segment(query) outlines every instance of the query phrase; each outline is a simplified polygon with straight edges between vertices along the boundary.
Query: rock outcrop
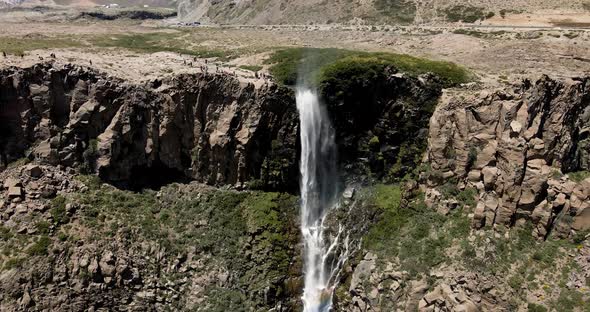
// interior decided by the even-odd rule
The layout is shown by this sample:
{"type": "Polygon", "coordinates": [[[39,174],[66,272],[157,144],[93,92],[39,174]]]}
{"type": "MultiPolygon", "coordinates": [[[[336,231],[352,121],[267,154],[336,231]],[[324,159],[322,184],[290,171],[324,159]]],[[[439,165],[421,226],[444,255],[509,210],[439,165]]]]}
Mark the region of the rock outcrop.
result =
{"type": "Polygon", "coordinates": [[[557,82],[546,76],[535,82],[524,81],[510,90],[489,93],[484,92],[473,98],[463,99],[451,98],[438,106],[430,121],[430,128],[427,158],[432,170],[427,175],[429,189],[427,195],[431,204],[441,203],[443,195],[434,188],[443,184],[458,184],[460,188],[476,188],[479,194],[473,221],[476,227],[503,225],[509,226],[531,220],[535,223],[535,234],[543,239],[551,234],[568,237],[578,231],[590,230],[590,200],[588,190],[590,179],[585,179],[583,171],[590,170],[590,138],[590,77],[557,82]]]}
{"type": "Polygon", "coordinates": [[[257,88],[250,84],[245,85],[229,75],[182,75],[144,85],[135,85],[77,66],[54,67],[47,63],[26,69],[11,68],[0,72],[0,120],[2,135],[0,147],[4,164],[26,156],[48,164],[79,168],[98,173],[104,180],[130,187],[146,182],[161,184],[174,180],[187,179],[214,184],[242,185],[255,179],[275,188],[294,188],[297,184],[297,114],[290,90],[272,84],[257,88]]]}

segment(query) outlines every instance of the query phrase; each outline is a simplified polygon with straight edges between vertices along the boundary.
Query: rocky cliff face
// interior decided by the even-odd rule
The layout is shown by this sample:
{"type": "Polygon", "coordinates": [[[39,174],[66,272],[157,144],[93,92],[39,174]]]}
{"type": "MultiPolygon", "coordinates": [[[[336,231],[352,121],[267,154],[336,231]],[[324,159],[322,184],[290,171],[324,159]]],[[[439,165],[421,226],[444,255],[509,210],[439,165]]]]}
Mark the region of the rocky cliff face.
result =
{"type": "Polygon", "coordinates": [[[578,311],[590,308],[590,241],[590,210],[588,160],[588,134],[590,103],[590,78],[557,81],[543,77],[535,82],[524,81],[501,91],[479,92],[450,90],[441,98],[430,120],[427,148],[423,163],[419,170],[418,184],[411,181],[401,187],[380,185],[369,192],[373,198],[364,199],[363,216],[371,218],[359,252],[348,264],[336,294],[335,304],[340,311],[578,311]]]}
{"type": "Polygon", "coordinates": [[[475,188],[479,194],[473,220],[475,227],[502,225],[510,226],[532,220],[535,225],[534,235],[544,238],[552,234],[565,237],[590,229],[590,181],[585,173],[588,169],[590,112],[590,78],[582,78],[561,82],[544,77],[535,82],[525,81],[509,90],[486,93],[467,99],[452,98],[438,106],[430,122],[430,129],[427,158],[432,170],[426,175],[430,188],[427,193],[428,200],[433,206],[441,202],[446,206],[457,204],[445,200],[445,194],[435,189],[439,185],[458,183],[460,188],[475,188]]]}
{"type": "MultiPolygon", "coordinates": [[[[274,189],[296,192],[298,180],[298,121],[292,90],[272,85],[256,88],[224,75],[183,75],[136,85],[80,67],[42,64],[26,69],[10,68],[0,72],[0,144],[2,167],[0,171],[0,310],[52,310],[119,309],[159,311],[169,307],[202,311],[276,310],[291,311],[300,309],[301,265],[296,196],[286,194],[221,190],[210,185],[274,189]],[[158,186],[158,190],[126,191],[101,182],[134,188],[158,186]]],[[[342,311],[442,310],[461,311],[526,309],[537,304],[559,307],[564,303],[590,306],[590,246],[586,234],[590,227],[590,194],[588,128],[590,121],[590,78],[556,81],[545,77],[535,82],[525,81],[504,91],[482,92],[469,97],[442,95],[440,84],[434,76],[410,77],[388,69],[375,81],[357,81],[351,93],[332,92],[328,85],[322,91],[338,135],[341,166],[348,184],[341,207],[325,220],[334,229],[339,222],[349,230],[352,254],[336,292],[335,306],[342,311]],[[403,174],[410,180],[418,173],[418,182],[368,188],[364,185],[378,180],[399,181],[403,174]],[[573,244],[553,238],[573,238],[573,244]]]]}
{"type": "MultiPolygon", "coordinates": [[[[82,310],[119,309],[159,311],[169,307],[180,310],[216,311],[265,310],[288,311],[298,310],[301,293],[301,265],[296,196],[279,193],[219,190],[210,185],[274,189],[296,192],[298,181],[298,118],[291,90],[273,85],[256,88],[224,75],[183,75],[136,85],[81,67],[40,64],[26,69],[11,68],[0,72],[0,148],[1,154],[0,187],[0,309],[9,311],[24,310],[82,310]],[[135,192],[115,188],[111,185],[133,188],[135,192]],[[148,190],[145,186],[158,187],[158,191],[148,190]]],[[[418,78],[387,72],[383,80],[344,101],[328,99],[341,147],[341,162],[347,178],[366,182],[385,177],[382,168],[393,164],[406,171],[416,164],[423,147],[404,151],[399,146],[425,140],[427,122],[441,87],[434,77],[425,76],[418,78]],[[417,133],[411,137],[400,135],[408,129],[417,133]],[[365,94],[371,94],[370,106],[364,105],[365,94]]],[[[363,196],[353,199],[354,192],[351,188],[343,205],[328,222],[335,228],[340,221],[351,227],[351,243],[357,246],[375,214],[363,212],[363,196]]]]}
{"type": "Polygon", "coordinates": [[[3,134],[0,144],[3,152],[4,165],[24,156],[35,158],[45,163],[70,167],[84,168],[88,172],[96,172],[104,180],[125,186],[143,186],[142,182],[158,185],[175,180],[188,179],[214,184],[228,184],[242,186],[245,182],[257,180],[268,186],[293,189],[297,184],[298,173],[296,168],[297,116],[290,90],[272,85],[257,89],[252,85],[243,85],[232,77],[224,75],[185,75],[153,82],[147,85],[135,85],[75,66],[55,68],[47,63],[26,69],[8,69],[0,73],[0,122],[3,134]]]}
{"type": "MultiPolygon", "coordinates": [[[[7,69],[0,73],[0,125],[4,134],[0,140],[3,166],[24,156],[48,164],[76,168],[88,173],[97,173],[103,180],[125,187],[159,186],[172,181],[193,180],[214,185],[254,186],[269,189],[296,191],[298,184],[298,117],[291,90],[274,85],[267,85],[257,88],[250,84],[245,85],[228,75],[182,75],[142,85],[136,85],[75,66],[56,68],[49,64],[42,64],[26,69],[7,69]]],[[[337,130],[342,162],[345,171],[363,175],[369,172],[379,179],[407,172],[416,165],[426,137],[426,126],[442,87],[434,77],[424,76],[419,79],[397,74],[388,74],[369,88],[360,88],[347,100],[330,100],[329,108],[337,130]],[[413,136],[404,136],[404,132],[413,132],[413,136]],[[391,165],[395,172],[385,171],[391,165]]]]}

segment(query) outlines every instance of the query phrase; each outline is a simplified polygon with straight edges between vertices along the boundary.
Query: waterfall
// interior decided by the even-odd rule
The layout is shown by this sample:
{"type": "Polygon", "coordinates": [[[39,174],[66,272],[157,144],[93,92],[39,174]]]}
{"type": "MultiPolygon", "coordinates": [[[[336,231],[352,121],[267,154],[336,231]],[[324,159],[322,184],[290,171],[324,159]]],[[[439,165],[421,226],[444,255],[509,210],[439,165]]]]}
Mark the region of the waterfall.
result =
{"type": "Polygon", "coordinates": [[[347,252],[340,251],[343,244],[347,248],[348,243],[346,237],[342,243],[341,238],[343,232],[341,226],[336,234],[325,237],[325,228],[324,224],[326,213],[338,203],[338,186],[336,153],[337,149],[334,140],[334,132],[326,111],[320,104],[316,91],[306,88],[298,88],[296,94],[296,102],[299,113],[300,121],[301,156],[300,160],[301,186],[301,229],[304,246],[304,289],[303,296],[304,312],[323,312],[331,310],[333,293],[337,280],[337,276],[347,256],[347,252]]]}

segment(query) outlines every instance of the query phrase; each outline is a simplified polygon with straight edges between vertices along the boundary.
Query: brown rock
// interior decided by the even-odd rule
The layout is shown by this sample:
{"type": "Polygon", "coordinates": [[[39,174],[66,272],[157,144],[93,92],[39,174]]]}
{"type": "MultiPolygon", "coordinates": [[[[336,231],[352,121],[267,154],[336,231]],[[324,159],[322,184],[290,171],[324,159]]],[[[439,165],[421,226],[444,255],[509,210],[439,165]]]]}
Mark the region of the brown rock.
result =
{"type": "Polygon", "coordinates": [[[3,184],[3,186],[6,190],[7,189],[11,187],[22,186],[22,184],[19,179],[18,179],[10,177],[6,178],[3,184]]]}
{"type": "Polygon", "coordinates": [[[590,209],[589,207],[585,207],[585,208],[579,211],[578,211],[577,215],[573,218],[572,228],[578,231],[583,231],[590,230],[590,209]]]}
{"type": "Polygon", "coordinates": [[[8,188],[7,196],[10,198],[21,197],[23,196],[23,191],[21,187],[17,186],[13,186],[8,188]]]}
{"type": "Polygon", "coordinates": [[[482,170],[483,179],[485,188],[488,189],[492,189],[494,186],[496,182],[498,173],[498,169],[495,167],[484,167],[482,170]]]}
{"type": "MultiPolygon", "coordinates": [[[[569,209],[570,203],[568,199],[573,194],[577,197],[572,200],[572,213],[585,210],[582,202],[590,197],[590,179],[586,182],[588,187],[580,187],[575,182],[550,177],[561,168],[569,170],[590,170],[590,162],[587,156],[590,152],[590,146],[581,146],[577,143],[580,127],[588,127],[590,121],[587,116],[579,113],[581,109],[586,109],[589,104],[584,99],[590,96],[587,79],[556,81],[544,76],[536,82],[524,81],[521,86],[510,91],[482,92],[476,98],[462,99],[448,96],[437,106],[430,123],[427,159],[437,170],[451,170],[473,182],[477,179],[475,172],[461,174],[466,170],[481,170],[485,192],[496,194],[498,209],[487,217],[488,209],[484,209],[485,223],[511,224],[514,219],[534,219],[538,223],[540,232],[549,225],[547,206],[539,204],[547,200],[550,211],[553,204],[556,209],[569,209]],[[476,147],[477,157],[474,165],[467,169],[465,159],[470,147],[476,147]],[[455,151],[457,161],[449,163],[446,152],[451,148],[455,151]]],[[[480,204],[474,215],[474,224],[478,225],[484,223],[480,204]]]]}
{"type": "Polygon", "coordinates": [[[553,207],[556,208],[561,208],[565,206],[567,199],[566,200],[566,195],[563,193],[559,193],[553,202],[553,207]]]}
{"type": "Polygon", "coordinates": [[[481,228],[485,225],[485,203],[481,201],[479,201],[476,206],[475,211],[474,209],[473,226],[478,229],[481,228]]]}
{"type": "Polygon", "coordinates": [[[31,177],[35,178],[39,178],[43,174],[43,170],[39,166],[35,165],[28,165],[26,168],[27,172],[31,177]]]}
{"type": "Polygon", "coordinates": [[[477,170],[473,170],[468,173],[468,180],[472,182],[476,182],[480,181],[481,177],[481,171],[477,170]]]}

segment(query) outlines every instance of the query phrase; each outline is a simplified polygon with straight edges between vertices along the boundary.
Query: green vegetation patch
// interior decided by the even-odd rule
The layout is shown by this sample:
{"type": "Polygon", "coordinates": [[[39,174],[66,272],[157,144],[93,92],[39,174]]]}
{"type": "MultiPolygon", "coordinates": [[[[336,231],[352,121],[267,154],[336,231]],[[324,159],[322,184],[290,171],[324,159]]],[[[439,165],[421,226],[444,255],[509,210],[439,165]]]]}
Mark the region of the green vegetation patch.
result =
{"type": "MultiPolygon", "coordinates": [[[[263,294],[270,289],[278,297],[286,292],[285,280],[300,269],[292,270],[292,263],[296,256],[294,246],[298,245],[299,233],[296,225],[298,204],[295,196],[282,193],[258,192],[242,192],[208,189],[186,189],[172,184],[159,191],[160,195],[150,190],[137,193],[115,189],[111,186],[89,183],[89,191],[69,199],[82,205],[82,223],[91,230],[93,237],[118,237],[129,242],[140,241],[154,242],[163,247],[170,255],[185,254],[192,247],[196,248],[196,257],[202,257],[231,272],[233,288],[211,287],[209,299],[212,309],[231,311],[237,306],[259,306],[265,298],[249,297],[245,294],[263,294]]],[[[64,235],[65,240],[71,239],[64,235]]]]}
{"type": "Polygon", "coordinates": [[[44,235],[40,237],[39,237],[37,241],[30,246],[26,251],[28,255],[35,256],[40,256],[47,255],[48,253],[48,249],[51,244],[51,240],[48,236],[44,235]]]}
{"type": "Polygon", "coordinates": [[[388,259],[395,257],[399,259],[402,269],[413,275],[425,273],[431,268],[446,260],[445,250],[450,246],[453,239],[467,236],[470,230],[469,219],[460,211],[456,211],[445,217],[426,207],[421,194],[412,199],[408,205],[402,205],[402,193],[398,185],[377,185],[372,190],[372,199],[369,204],[380,213],[377,221],[370,229],[364,239],[364,247],[382,257],[388,259]]]}
{"type": "Polygon", "coordinates": [[[576,171],[578,172],[574,172],[568,173],[568,177],[573,181],[577,183],[581,182],[587,178],[590,177],[590,172],[588,171],[576,171]]]}
{"type": "Polygon", "coordinates": [[[126,35],[104,36],[95,37],[91,41],[92,45],[100,47],[109,47],[122,48],[141,53],[172,52],[206,58],[218,58],[221,60],[228,60],[238,56],[238,51],[226,51],[202,48],[203,47],[191,47],[189,43],[181,38],[185,33],[167,33],[158,32],[154,33],[134,34],[126,35]]]}
{"type": "Polygon", "coordinates": [[[115,9],[111,8],[107,9],[99,8],[88,11],[81,12],[79,18],[89,17],[104,20],[129,19],[145,20],[146,19],[164,19],[177,16],[177,12],[175,10],[164,8],[150,8],[130,7],[128,8],[115,9]]]}
{"type": "Polygon", "coordinates": [[[473,23],[479,20],[484,20],[484,19],[493,17],[495,14],[492,12],[485,12],[483,8],[465,5],[456,5],[447,8],[444,10],[447,20],[454,22],[458,22],[460,21],[468,23],[473,23]]]}
{"type": "Polygon", "coordinates": [[[31,35],[19,38],[7,37],[0,37],[0,50],[8,54],[17,55],[23,55],[25,51],[28,51],[44,49],[52,49],[65,48],[80,47],[83,45],[74,38],[63,37],[61,38],[52,38],[41,35],[31,35]]]}
{"type": "Polygon", "coordinates": [[[52,198],[51,205],[52,207],[50,211],[51,215],[55,224],[63,224],[69,222],[69,218],[67,214],[66,207],[66,198],[62,196],[58,196],[53,199],[52,198]]]}
{"type": "Polygon", "coordinates": [[[564,287],[560,292],[559,298],[551,303],[551,307],[552,307],[554,311],[572,312],[577,311],[590,311],[590,300],[584,299],[584,295],[580,292],[576,290],[568,289],[564,287]]]}
{"type": "MultiPolygon", "coordinates": [[[[532,234],[533,229],[531,224],[519,225],[509,229],[499,226],[495,230],[485,229],[476,233],[471,233],[471,219],[466,216],[470,210],[455,209],[445,216],[425,206],[422,193],[405,194],[398,185],[378,185],[363,191],[369,194],[366,206],[368,212],[375,211],[377,218],[363,238],[363,249],[376,254],[381,263],[394,263],[399,266],[395,269],[407,271],[411,280],[427,275],[439,266],[458,265],[476,274],[498,280],[500,290],[504,285],[513,295],[515,300],[526,303],[528,291],[542,288],[555,295],[547,297],[541,304],[528,303],[529,311],[589,311],[590,301],[581,292],[565,287],[572,273],[583,274],[582,269],[570,256],[578,246],[566,240],[537,241],[532,234]],[[558,288],[559,292],[551,291],[558,288]]],[[[470,189],[454,192],[455,198],[471,205],[475,192],[470,189]]]]}
{"type": "Polygon", "coordinates": [[[401,0],[374,0],[375,6],[380,13],[385,16],[387,21],[402,24],[410,24],[414,21],[416,13],[416,6],[413,1],[401,0]]]}
{"type": "Polygon", "coordinates": [[[379,77],[383,74],[386,68],[394,68],[412,75],[417,75],[431,72],[438,76],[448,85],[453,85],[470,81],[470,75],[467,70],[451,62],[436,61],[415,57],[409,55],[380,52],[373,53],[330,48],[326,49],[306,48],[290,48],[277,51],[265,62],[272,65],[269,70],[279,82],[289,86],[297,83],[297,79],[301,78],[309,83],[319,85],[328,81],[340,81],[342,89],[358,81],[379,77]]]}
{"type": "Polygon", "coordinates": [[[498,31],[483,32],[481,31],[471,29],[467,29],[459,28],[461,29],[456,29],[452,31],[455,34],[459,34],[471,36],[479,38],[495,38],[503,35],[507,33],[507,32],[502,30],[498,31]]]}

